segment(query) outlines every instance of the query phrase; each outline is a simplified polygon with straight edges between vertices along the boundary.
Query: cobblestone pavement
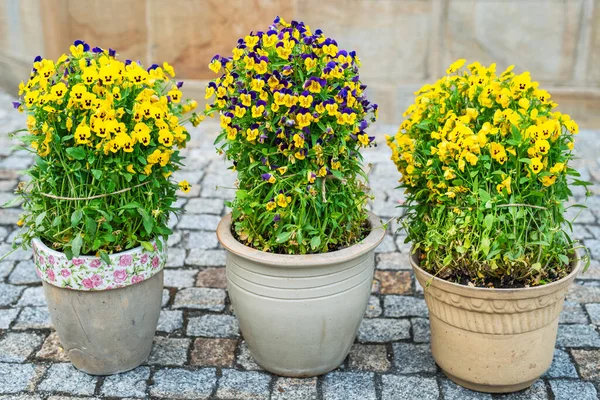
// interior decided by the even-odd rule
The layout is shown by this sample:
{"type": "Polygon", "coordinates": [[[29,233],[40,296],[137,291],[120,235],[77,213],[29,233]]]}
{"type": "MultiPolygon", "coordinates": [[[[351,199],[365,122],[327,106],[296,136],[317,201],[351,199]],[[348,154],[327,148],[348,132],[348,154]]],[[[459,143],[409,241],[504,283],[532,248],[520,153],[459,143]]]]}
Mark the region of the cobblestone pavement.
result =
{"type": "MultiPolygon", "coordinates": [[[[194,184],[191,192],[180,200],[186,211],[179,221],[172,221],[176,231],[170,239],[169,260],[166,268],[162,310],[153,350],[146,364],[128,373],[107,377],[92,377],[74,369],[63,352],[50,322],[40,283],[34,271],[30,252],[18,251],[0,264],[0,398],[21,399],[110,398],[325,400],[478,399],[556,399],[583,400],[599,398],[600,386],[600,188],[595,186],[596,196],[588,200],[589,209],[582,211],[574,234],[584,241],[595,258],[589,271],[578,279],[569,294],[561,318],[553,365],[545,376],[524,392],[503,396],[475,393],[457,386],[445,378],[433,361],[429,348],[428,314],[421,287],[416,283],[407,258],[409,246],[403,243],[403,237],[390,232],[377,251],[377,269],[366,317],[348,358],[338,370],[317,378],[307,379],[287,379],[266,373],[254,362],[240,333],[227,296],[224,268],[225,253],[216,240],[215,231],[219,218],[227,212],[224,203],[234,192],[217,186],[232,187],[235,178],[211,147],[217,127],[211,120],[192,132],[193,142],[187,152],[187,169],[178,175],[194,184]]],[[[380,146],[366,151],[366,161],[373,164],[370,177],[375,196],[374,211],[384,219],[395,217],[401,194],[394,190],[398,177],[384,142],[382,132],[393,132],[395,127],[377,127],[380,146]]],[[[26,153],[11,151],[5,132],[24,126],[24,117],[10,108],[10,96],[0,94],[0,204],[9,200],[20,178],[19,172],[32,161],[26,153]]],[[[581,157],[576,164],[584,179],[600,182],[600,131],[580,132],[577,147],[581,157]]],[[[0,209],[0,255],[10,248],[19,209],[0,209]]]]}

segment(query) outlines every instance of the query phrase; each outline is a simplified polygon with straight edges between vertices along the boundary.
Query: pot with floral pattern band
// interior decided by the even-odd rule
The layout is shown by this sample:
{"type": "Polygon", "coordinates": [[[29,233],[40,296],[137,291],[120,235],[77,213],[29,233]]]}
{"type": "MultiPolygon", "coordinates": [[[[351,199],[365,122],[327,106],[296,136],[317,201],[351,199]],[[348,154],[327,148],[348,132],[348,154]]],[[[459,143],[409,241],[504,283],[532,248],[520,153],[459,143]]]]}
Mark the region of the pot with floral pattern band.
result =
{"type": "Polygon", "coordinates": [[[63,347],[75,368],[94,375],[107,375],[126,371],[135,368],[145,361],[150,353],[162,302],[163,270],[167,257],[167,248],[164,240],[161,247],[152,242],[154,250],[149,251],[140,246],[124,252],[109,255],[111,265],[106,264],[99,256],[81,256],[68,260],[65,254],[51,249],[38,239],[33,239],[32,244],[36,271],[42,282],[52,321],[63,347]]]}

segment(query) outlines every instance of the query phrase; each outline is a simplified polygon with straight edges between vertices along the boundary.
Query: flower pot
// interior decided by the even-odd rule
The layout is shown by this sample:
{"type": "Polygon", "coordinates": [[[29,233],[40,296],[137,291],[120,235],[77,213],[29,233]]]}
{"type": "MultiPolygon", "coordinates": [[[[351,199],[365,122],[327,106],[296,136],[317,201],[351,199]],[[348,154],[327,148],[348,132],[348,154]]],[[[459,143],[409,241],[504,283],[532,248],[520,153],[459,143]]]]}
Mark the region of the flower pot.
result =
{"type": "Polygon", "coordinates": [[[231,231],[231,213],[222,219],[217,230],[218,238],[227,251],[226,271],[229,295],[243,335],[254,358],[261,367],[273,373],[286,376],[301,377],[320,375],[337,368],[346,357],[355,338],[369,299],[374,271],[374,250],[384,237],[385,229],[377,228],[382,224],[374,214],[370,214],[371,233],[361,242],[343,250],[322,254],[300,255],[286,255],[263,252],[243,245],[234,238],[231,231]]]}
{"type": "Polygon", "coordinates": [[[478,288],[453,283],[434,277],[420,268],[417,258],[413,254],[411,263],[419,283],[423,286],[425,299],[428,307],[431,331],[431,348],[434,359],[446,375],[457,384],[476,391],[498,393],[518,391],[531,386],[551,365],[556,340],[559,317],[568,288],[580,271],[580,263],[577,259],[571,273],[558,281],[542,286],[527,288],[505,289],[478,288]]]}
{"type": "Polygon", "coordinates": [[[32,243],[36,270],[42,281],[52,321],[65,351],[76,368],[93,375],[107,375],[126,371],[135,368],[145,361],[150,353],[161,307],[163,283],[163,267],[167,258],[166,243],[161,251],[156,248],[151,252],[140,247],[124,252],[110,255],[111,265],[107,265],[98,257],[84,256],[68,260],[64,254],[50,249],[37,238],[32,243]]]}

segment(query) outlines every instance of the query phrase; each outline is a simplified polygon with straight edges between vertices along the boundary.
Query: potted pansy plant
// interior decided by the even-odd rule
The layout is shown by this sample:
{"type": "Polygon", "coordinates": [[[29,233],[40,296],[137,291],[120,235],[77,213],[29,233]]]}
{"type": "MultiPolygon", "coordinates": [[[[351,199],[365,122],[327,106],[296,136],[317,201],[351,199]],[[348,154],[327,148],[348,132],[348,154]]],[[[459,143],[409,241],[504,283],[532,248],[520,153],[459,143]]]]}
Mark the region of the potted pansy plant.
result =
{"type": "Polygon", "coordinates": [[[556,106],[548,92],[540,88],[527,71],[516,75],[512,66],[498,75],[495,64],[485,67],[476,62],[463,69],[465,60],[459,60],[448,67],[447,75],[432,85],[426,85],[417,92],[416,101],[405,111],[406,118],[396,135],[386,139],[392,150],[392,158],[402,175],[400,182],[406,193],[405,214],[401,218],[413,247],[411,263],[418,280],[425,289],[424,294],[430,312],[431,350],[438,365],[454,381],[470,389],[487,392],[508,392],[520,390],[533,384],[550,366],[557,334],[558,320],[569,285],[583,268],[582,258],[577,255],[578,244],[570,238],[569,223],[563,215],[571,195],[570,185],[590,185],[575,178],[580,175],[569,166],[578,125],[569,116],[553,110],[556,106]]]}
{"type": "Polygon", "coordinates": [[[92,48],[82,41],[75,41],[70,50],[55,61],[36,57],[29,81],[20,85],[20,100],[14,106],[27,113],[27,129],[17,136],[22,143],[21,148],[34,154],[34,163],[26,172],[30,180],[17,186],[17,200],[23,202],[24,213],[18,223],[21,228],[19,246],[33,248],[35,267],[42,281],[52,320],[62,344],[75,367],[92,374],[110,374],[132,369],[144,361],[149,354],[160,311],[163,282],[162,270],[167,257],[166,237],[172,232],[167,226],[170,214],[179,212],[173,206],[178,189],[189,190],[187,182],[174,183],[172,173],[181,167],[182,158],[179,151],[190,140],[184,124],[188,119],[197,124],[202,117],[194,113],[188,118],[182,116],[196,107],[196,101],[182,101],[181,82],[174,81],[175,71],[168,63],[145,68],[137,62],[119,61],[113,49],[92,48]]]}
{"type": "Polygon", "coordinates": [[[212,100],[205,113],[219,115],[222,131],[216,142],[237,173],[238,183],[235,198],[229,205],[233,212],[223,218],[217,229],[218,239],[227,251],[227,275],[229,295],[242,332],[255,359],[265,369],[278,374],[292,376],[319,375],[335,368],[346,358],[368,303],[374,267],[374,250],[385,236],[380,221],[365,208],[369,194],[362,166],[361,149],[373,145],[373,138],[364,131],[377,115],[377,105],[368,102],[358,75],[359,61],[355,53],[342,50],[319,30],[313,32],[302,22],[287,23],[278,17],[267,30],[250,34],[239,40],[231,58],[215,56],[209,66],[219,76],[207,85],[206,97],[212,100]]]}

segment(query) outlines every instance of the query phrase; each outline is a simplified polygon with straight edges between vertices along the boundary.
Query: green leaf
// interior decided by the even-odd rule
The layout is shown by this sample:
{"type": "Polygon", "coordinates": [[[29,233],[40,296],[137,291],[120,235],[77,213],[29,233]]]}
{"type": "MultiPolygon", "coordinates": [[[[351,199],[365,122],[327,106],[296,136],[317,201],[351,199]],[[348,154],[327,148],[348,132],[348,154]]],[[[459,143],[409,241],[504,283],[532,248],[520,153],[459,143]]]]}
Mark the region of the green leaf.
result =
{"type": "Polygon", "coordinates": [[[91,170],[92,174],[96,180],[99,180],[102,176],[102,172],[101,170],[93,169],[91,170]]]}
{"type": "Polygon", "coordinates": [[[487,203],[491,198],[490,194],[486,191],[484,189],[480,188],[479,191],[479,195],[481,199],[482,203],[487,203]]]}
{"type": "Polygon", "coordinates": [[[490,246],[490,239],[486,237],[484,237],[481,241],[481,249],[485,256],[486,256],[489,254],[490,246]]]}
{"type": "Polygon", "coordinates": [[[569,265],[570,260],[569,259],[566,255],[562,254],[557,255],[557,256],[565,265],[569,265]]]}
{"type": "Polygon", "coordinates": [[[154,248],[152,244],[146,241],[140,241],[141,246],[146,250],[152,252],[154,251],[154,248]]]}
{"type": "Polygon", "coordinates": [[[294,231],[290,231],[288,232],[283,232],[278,235],[276,239],[277,242],[280,243],[284,243],[288,241],[291,236],[293,232],[294,231]]]}
{"type": "Polygon", "coordinates": [[[494,220],[495,219],[493,214],[487,214],[484,219],[483,223],[485,228],[488,229],[488,230],[492,228],[494,220]]]}
{"type": "Polygon", "coordinates": [[[453,257],[452,253],[448,253],[450,254],[447,254],[443,261],[443,266],[447,266],[448,265],[452,262],[453,258],[453,257]]]}
{"type": "Polygon", "coordinates": [[[35,225],[37,226],[41,226],[46,215],[46,212],[44,211],[36,217],[35,221],[35,225]]]}
{"type": "Polygon", "coordinates": [[[72,147],[66,149],[67,154],[73,158],[77,160],[81,160],[85,159],[86,154],[85,150],[81,147],[72,147]]]}
{"type": "Polygon", "coordinates": [[[22,201],[22,198],[19,196],[17,196],[5,203],[0,207],[5,208],[10,208],[16,205],[22,201]]]}
{"type": "Polygon", "coordinates": [[[111,261],[107,252],[103,250],[100,250],[99,253],[100,257],[107,265],[111,265],[111,261]]]}
{"type": "Polygon", "coordinates": [[[77,234],[73,240],[72,242],[71,249],[74,257],[78,257],[80,254],[81,249],[83,240],[80,234],[77,234]]]}
{"type": "Polygon", "coordinates": [[[321,239],[319,236],[315,236],[311,238],[310,245],[313,250],[316,250],[321,244],[321,239]]]}
{"type": "Polygon", "coordinates": [[[73,212],[70,219],[71,221],[71,226],[74,227],[81,221],[83,214],[82,210],[81,209],[77,209],[77,210],[73,212]]]}
{"type": "Polygon", "coordinates": [[[535,271],[540,271],[542,266],[541,263],[537,262],[533,264],[532,263],[531,268],[535,271]]]}

